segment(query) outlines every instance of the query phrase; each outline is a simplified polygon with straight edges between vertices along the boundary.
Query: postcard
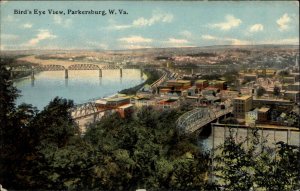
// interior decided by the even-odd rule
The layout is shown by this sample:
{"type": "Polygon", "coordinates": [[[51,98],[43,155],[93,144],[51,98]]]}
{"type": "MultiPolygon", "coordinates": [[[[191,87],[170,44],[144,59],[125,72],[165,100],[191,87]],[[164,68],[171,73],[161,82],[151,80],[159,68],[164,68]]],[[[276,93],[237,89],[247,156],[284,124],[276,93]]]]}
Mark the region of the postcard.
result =
{"type": "Polygon", "coordinates": [[[299,92],[299,1],[57,1],[1,1],[0,56],[1,105],[0,110],[1,140],[0,185],[2,190],[218,190],[300,190],[299,165],[300,131],[299,92]]]}

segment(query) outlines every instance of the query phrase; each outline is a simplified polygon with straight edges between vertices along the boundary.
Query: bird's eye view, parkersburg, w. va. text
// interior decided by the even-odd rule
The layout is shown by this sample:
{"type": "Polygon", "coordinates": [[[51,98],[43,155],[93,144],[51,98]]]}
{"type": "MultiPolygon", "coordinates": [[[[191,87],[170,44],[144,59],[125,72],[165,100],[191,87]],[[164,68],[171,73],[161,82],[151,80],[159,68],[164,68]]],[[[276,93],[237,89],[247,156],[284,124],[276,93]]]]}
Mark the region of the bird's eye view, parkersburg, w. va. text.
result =
{"type": "Polygon", "coordinates": [[[49,190],[126,191],[180,191],[300,191],[300,152],[299,9],[299,1],[76,1],[4,1],[0,0],[0,149],[0,191],[20,190],[25,191],[49,190]]]}

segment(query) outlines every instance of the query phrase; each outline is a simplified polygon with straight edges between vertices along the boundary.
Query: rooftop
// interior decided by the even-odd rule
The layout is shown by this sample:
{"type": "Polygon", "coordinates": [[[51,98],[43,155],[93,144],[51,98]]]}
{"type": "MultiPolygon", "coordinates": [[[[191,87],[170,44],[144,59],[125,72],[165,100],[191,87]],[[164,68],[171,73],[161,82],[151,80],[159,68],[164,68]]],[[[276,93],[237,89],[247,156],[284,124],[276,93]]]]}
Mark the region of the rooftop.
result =
{"type": "Polygon", "coordinates": [[[271,109],[267,107],[263,107],[261,108],[257,111],[262,112],[264,113],[269,111],[271,109]]]}
{"type": "Polygon", "coordinates": [[[107,101],[120,101],[125,100],[130,98],[128,97],[116,97],[114,98],[103,98],[107,101]]]}
{"type": "Polygon", "coordinates": [[[170,83],[190,83],[190,81],[188,80],[170,80],[166,82],[170,83]]]}
{"type": "Polygon", "coordinates": [[[244,95],[244,96],[233,98],[236,100],[246,100],[252,98],[252,96],[250,95],[244,95]]]}
{"type": "Polygon", "coordinates": [[[207,82],[207,80],[198,80],[194,83],[200,83],[207,82]]]}
{"type": "Polygon", "coordinates": [[[285,90],[285,93],[294,94],[299,94],[299,91],[291,91],[287,90],[286,92],[285,90]]]}
{"type": "Polygon", "coordinates": [[[257,101],[255,100],[259,101],[263,101],[276,102],[284,102],[288,103],[292,102],[289,100],[279,99],[265,98],[264,98],[254,98],[253,101],[257,101]]]}
{"type": "Polygon", "coordinates": [[[117,108],[124,109],[129,108],[133,106],[133,104],[125,104],[127,105],[123,105],[117,108]]]}

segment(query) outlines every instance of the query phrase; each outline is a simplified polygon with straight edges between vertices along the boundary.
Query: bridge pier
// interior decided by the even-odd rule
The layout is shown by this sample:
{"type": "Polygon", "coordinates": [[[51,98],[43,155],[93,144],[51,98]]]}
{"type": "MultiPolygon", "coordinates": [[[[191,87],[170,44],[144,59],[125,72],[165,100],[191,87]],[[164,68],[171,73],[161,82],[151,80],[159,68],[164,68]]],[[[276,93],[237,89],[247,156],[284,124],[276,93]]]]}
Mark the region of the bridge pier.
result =
{"type": "Polygon", "coordinates": [[[65,78],[65,87],[68,87],[68,78],[65,78]]]}
{"type": "Polygon", "coordinates": [[[65,69],[65,78],[68,79],[68,69],[65,69]]]}
{"type": "Polygon", "coordinates": [[[34,69],[32,67],[31,72],[31,79],[34,80],[34,69]]]}
{"type": "Polygon", "coordinates": [[[123,73],[122,75],[123,71],[121,67],[120,70],[120,76],[122,79],[123,73]]]}
{"type": "Polygon", "coordinates": [[[140,76],[142,79],[143,75],[143,69],[141,67],[140,72],[140,76]]]}
{"type": "Polygon", "coordinates": [[[34,82],[35,82],[34,78],[31,78],[31,86],[34,87],[34,82]]]}
{"type": "Polygon", "coordinates": [[[194,69],[192,67],[191,72],[192,76],[194,73],[194,69]]]}
{"type": "Polygon", "coordinates": [[[102,77],[102,69],[99,69],[99,77],[102,77]]]}

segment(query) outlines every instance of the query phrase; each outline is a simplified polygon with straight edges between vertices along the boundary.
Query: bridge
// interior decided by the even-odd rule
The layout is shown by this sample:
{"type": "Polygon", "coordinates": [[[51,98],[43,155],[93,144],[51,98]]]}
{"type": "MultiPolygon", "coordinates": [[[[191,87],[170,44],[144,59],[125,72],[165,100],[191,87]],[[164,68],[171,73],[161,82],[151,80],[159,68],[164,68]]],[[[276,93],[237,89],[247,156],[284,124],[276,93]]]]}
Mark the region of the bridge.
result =
{"type": "Polygon", "coordinates": [[[89,102],[88,102],[76,105],[72,108],[69,111],[71,115],[71,116],[78,125],[82,132],[84,133],[86,128],[86,125],[90,123],[95,123],[96,121],[100,121],[103,116],[108,115],[106,114],[112,112],[110,111],[97,108],[95,102],[91,101],[89,102]]]}
{"type": "Polygon", "coordinates": [[[177,128],[184,134],[190,134],[198,130],[202,130],[202,127],[212,122],[222,116],[224,116],[232,112],[232,106],[230,106],[229,102],[225,103],[224,102],[225,108],[226,109],[214,108],[197,108],[187,112],[178,118],[177,123],[177,128]]]}
{"type": "Polygon", "coordinates": [[[99,72],[99,77],[102,77],[102,70],[112,70],[119,69],[120,71],[120,77],[124,76],[123,75],[123,69],[140,69],[142,78],[144,67],[136,65],[117,65],[115,64],[102,66],[93,64],[73,64],[75,65],[71,65],[67,68],[61,65],[43,65],[33,66],[29,67],[28,65],[26,66],[19,66],[13,67],[10,69],[11,75],[15,72],[23,72],[28,71],[26,72],[31,72],[31,78],[34,79],[35,70],[36,71],[65,71],[65,76],[66,80],[69,77],[68,72],[70,70],[98,70],[99,72]]]}

